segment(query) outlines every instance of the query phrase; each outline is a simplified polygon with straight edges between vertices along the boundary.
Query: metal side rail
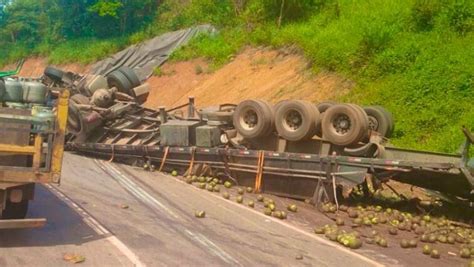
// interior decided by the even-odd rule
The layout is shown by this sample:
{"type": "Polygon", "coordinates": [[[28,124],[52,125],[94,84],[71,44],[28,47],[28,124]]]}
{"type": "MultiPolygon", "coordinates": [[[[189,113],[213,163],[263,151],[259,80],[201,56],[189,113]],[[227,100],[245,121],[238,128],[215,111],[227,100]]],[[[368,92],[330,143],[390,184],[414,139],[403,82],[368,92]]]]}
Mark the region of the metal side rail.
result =
{"type": "Polygon", "coordinates": [[[278,153],[270,151],[263,151],[217,148],[173,147],[138,145],[124,145],[93,143],[87,144],[69,143],[65,146],[69,150],[132,164],[136,160],[148,161],[157,166],[164,165],[163,170],[168,171],[177,169],[182,170],[188,170],[192,160],[194,165],[205,164],[221,173],[235,179],[240,185],[251,186],[255,185],[257,174],[259,170],[259,154],[263,155],[264,160],[261,170],[264,177],[261,187],[264,192],[295,198],[304,198],[313,197],[319,181],[332,181],[333,176],[340,183],[344,185],[353,185],[362,183],[367,175],[372,175],[376,178],[382,179],[392,179],[413,185],[468,199],[472,198],[471,191],[474,187],[461,170],[461,166],[452,162],[443,163],[421,162],[402,160],[339,156],[322,156],[314,154],[292,153],[278,153]]]}

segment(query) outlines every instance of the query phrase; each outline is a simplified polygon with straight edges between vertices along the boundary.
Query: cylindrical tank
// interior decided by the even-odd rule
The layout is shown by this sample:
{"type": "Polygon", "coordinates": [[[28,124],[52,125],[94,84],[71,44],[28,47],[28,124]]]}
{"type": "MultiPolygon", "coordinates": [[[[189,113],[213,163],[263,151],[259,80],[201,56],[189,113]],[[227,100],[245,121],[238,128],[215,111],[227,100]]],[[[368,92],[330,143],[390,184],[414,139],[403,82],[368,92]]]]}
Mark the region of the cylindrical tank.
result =
{"type": "Polygon", "coordinates": [[[31,103],[44,104],[46,100],[47,88],[44,84],[35,79],[27,79],[23,78],[21,81],[23,88],[23,101],[27,103],[31,103]]]}
{"type": "MultiPolygon", "coordinates": [[[[33,116],[38,119],[45,122],[48,122],[49,126],[50,129],[52,126],[55,122],[55,115],[52,109],[53,108],[38,106],[33,106],[32,109],[32,116],[33,116]]],[[[40,130],[47,130],[48,126],[35,126],[35,129],[40,130]]]]}
{"type": "Polygon", "coordinates": [[[3,101],[8,102],[22,102],[23,98],[23,89],[22,85],[18,79],[10,78],[6,78],[5,81],[5,93],[3,97],[3,101]]]}

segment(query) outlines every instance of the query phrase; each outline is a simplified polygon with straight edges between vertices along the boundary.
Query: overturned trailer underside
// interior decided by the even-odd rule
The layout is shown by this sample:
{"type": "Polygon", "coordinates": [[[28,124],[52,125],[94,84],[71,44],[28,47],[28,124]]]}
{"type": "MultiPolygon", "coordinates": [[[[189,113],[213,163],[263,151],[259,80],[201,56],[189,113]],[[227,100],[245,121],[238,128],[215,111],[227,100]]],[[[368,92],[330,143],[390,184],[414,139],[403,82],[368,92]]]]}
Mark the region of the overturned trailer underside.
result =
{"type": "Polygon", "coordinates": [[[319,138],[298,142],[289,142],[274,135],[258,142],[251,142],[245,146],[232,142],[232,130],[222,132],[227,143],[213,146],[212,135],[205,135],[206,143],[195,139],[204,139],[195,126],[206,128],[210,121],[203,122],[202,113],[198,119],[194,114],[194,99],[190,98],[190,104],[178,108],[188,108],[186,118],[184,112],[177,116],[168,115],[177,108],[154,110],[142,108],[106,126],[97,128],[85,140],[72,138],[67,145],[67,149],[85,154],[132,164],[148,164],[164,171],[179,170],[187,175],[199,175],[204,173],[203,166],[210,167],[213,175],[232,180],[239,185],[251,186],[260,191],[298,199],[312,199],[315,203],[324,200],[333,199],[336,194],[336,184],[349,188],[365,182],[367,178],[381,183],[391,179],[469,201],[474,201],[474,180],[467,164],[468,151],[472,141],[470,133],[466,130],[466,141],[463,155],[456,155],[400,149],[370,142],[354,150],[338,146],[319,138]],[[204,143],[206,147],[196,146],[196,142],[200,144],[204,143]]]}

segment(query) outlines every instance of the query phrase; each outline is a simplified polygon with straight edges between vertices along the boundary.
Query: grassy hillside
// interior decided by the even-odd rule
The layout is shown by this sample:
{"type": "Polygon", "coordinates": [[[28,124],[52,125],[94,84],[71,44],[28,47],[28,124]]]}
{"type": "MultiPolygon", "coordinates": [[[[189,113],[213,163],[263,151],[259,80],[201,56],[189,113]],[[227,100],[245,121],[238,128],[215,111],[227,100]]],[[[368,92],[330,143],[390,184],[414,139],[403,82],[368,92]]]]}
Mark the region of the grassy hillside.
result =
{"type": "Polygon", "coordinates": [[[393,112],[396,119],[396,129],[393,143],[402,147],[450,152],[456,151],[463,140],[460,130],[462,124],[474,128],[474,3],[468,0],[266,0],[165,0],[158,8],[155,20],[134,34],[112,39],[85,39],[65,41],[57,45],[39,45],[33,48],[19,45],[12,50],[0,47],[3,57],[0,63],[33,53],[49,56],[52,63],[75,61],[86,63],[92,62],[127,45],[141,41],[166,31],[203,23],[211,23],[220,29],[220,34],[213,36],[201,36],[172,56],[176,60],[205,57],[212,61],[214,69],[224,64],[245,45],[262,45],[275,47],[296,46],[312,62],[314,72],[335,71],[355,81],[357,86],[351,93],[338,101],[354,102],[363,105],[383,105],[393,112]]]}
{"type": "Polygon", "coordinates": [[[224,28],[218,37],[201,37],[184,49],[175,54],[175,58],[182,59],[205,56],[213,60],[217,67],[227,60],[245,44],[268,45],[279,47],[292,45],[300,48],[313,63],[314,72],[327,70],[339,72],[357,82],[357,86],[346,98],[334,100],[353,102],[363,105],[383,105],[393,112],[397,122],[393,143],[403,147],[450,152],[457,151],[463,139],[460,129],[462,125],[474,127],[474,17],[474,5],[472,1],[380,0],[340,0],[338,1],[325,1],[304,20],[290,21],[278,28],[274,21],[262,21],[252,25],[250,31],[244,21],[236,24],[237,26],[224,28]]]}

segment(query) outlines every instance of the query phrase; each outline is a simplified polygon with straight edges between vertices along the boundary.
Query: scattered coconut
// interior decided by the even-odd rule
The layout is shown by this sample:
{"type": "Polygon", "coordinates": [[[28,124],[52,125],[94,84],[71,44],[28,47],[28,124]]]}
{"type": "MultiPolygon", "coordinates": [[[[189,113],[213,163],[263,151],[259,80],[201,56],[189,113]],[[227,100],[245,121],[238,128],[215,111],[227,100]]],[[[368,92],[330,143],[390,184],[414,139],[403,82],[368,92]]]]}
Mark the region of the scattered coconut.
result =
{"type": "Polygon", "coordinates": [[[433,248],[430,254],[431,257],[437,259],[441,258],[440,257],[440,254],[438,250],[434,249],[433,248]]]}
{"type": "Polygon", "coordinates": [[[206,215],[205,211],[201,210],[197,211],[195,211],[195,217],[200,218],[204,218],[206,215]]]}
{"type": "Polygon", "coordinates": [[[224,192],[223,194],[223,198],[228,199],[230,198],[230,194],[228,192],[224,192]]]}
{"type": "Polygon", "coordinates": [[[290,204],[292,205],[288,205],[287,210],[293,212],[297,212],[297,208],[298,209],[296,205],[294,204],[290,204]]]}
{"type": "Polygon", "coordinates": [[[243,198],[240,194],[238,197],[237,195],[236,202],[239,203],[243,203],[243,198]]]}
{"type": "Polygon", "coordinates": [[[247,204],[249,207],[254,208],[255,204],[254,201],[249,201],[247,204]]]}

